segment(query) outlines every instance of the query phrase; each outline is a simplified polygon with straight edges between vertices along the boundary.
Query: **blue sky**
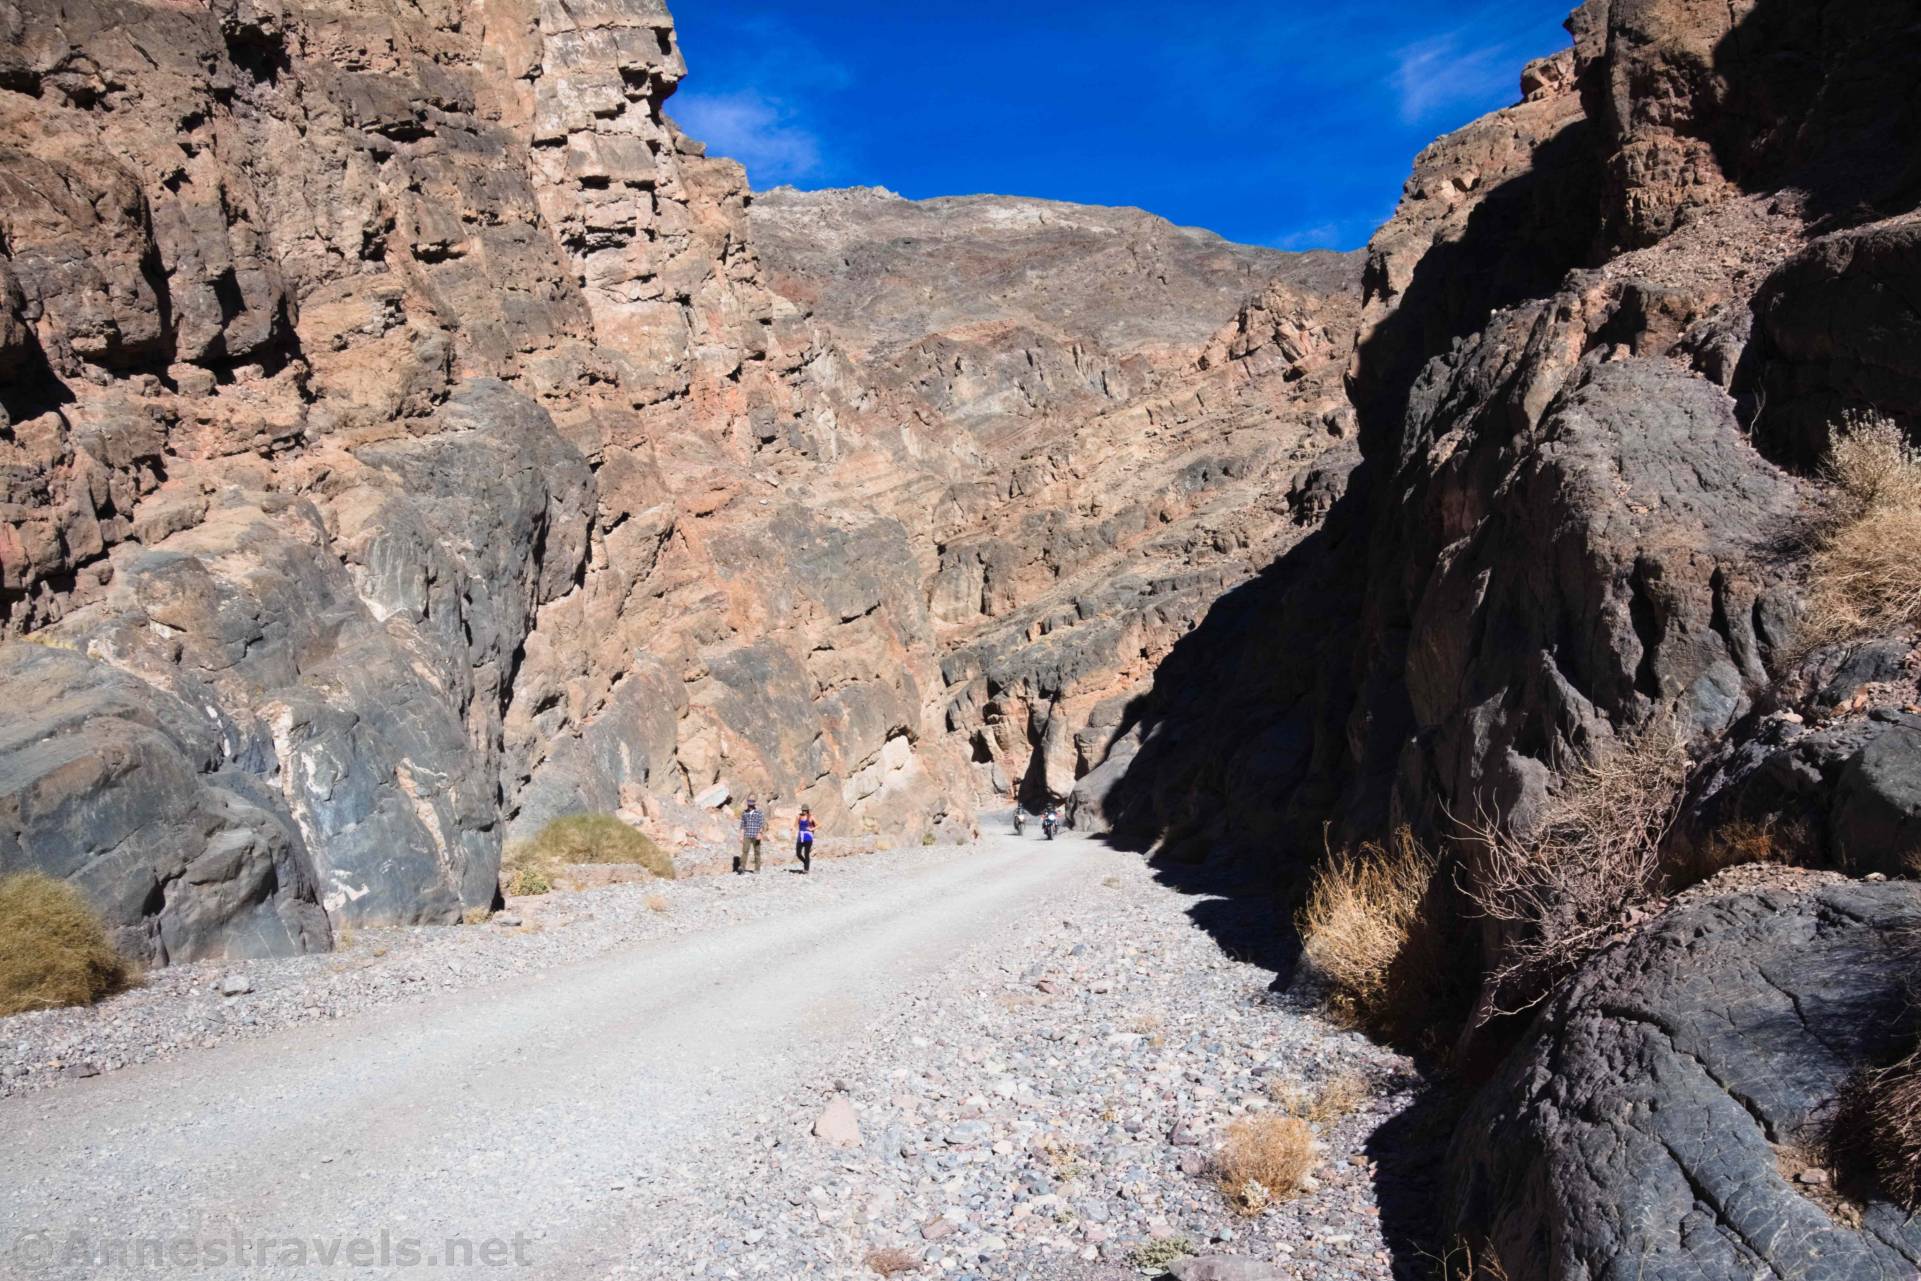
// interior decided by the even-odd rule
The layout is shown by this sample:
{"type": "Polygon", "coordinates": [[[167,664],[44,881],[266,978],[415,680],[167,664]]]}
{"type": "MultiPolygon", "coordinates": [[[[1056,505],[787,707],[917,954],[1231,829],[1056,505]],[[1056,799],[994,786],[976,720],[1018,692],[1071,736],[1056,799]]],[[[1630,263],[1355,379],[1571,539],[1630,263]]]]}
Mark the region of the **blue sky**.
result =
{"type": "Polygon", "coordinates": [[[877,183],[913,197],[990,192],[1139,207],[1243,241],[1287,248],[1357,247],[1392,210],[1415,153],[1435,136],[1516,99],[1522,63],[1569,43],[1560,25],[1573,0],[1433,4],[1414,0],[1216,0],[1205,5],[1127,0],[973,0],[968,4],[906,0],[670,0],[691,71],[667,110],[694,136],[745,163],[757,189],[788,181],[807,188],[877,183]]]}

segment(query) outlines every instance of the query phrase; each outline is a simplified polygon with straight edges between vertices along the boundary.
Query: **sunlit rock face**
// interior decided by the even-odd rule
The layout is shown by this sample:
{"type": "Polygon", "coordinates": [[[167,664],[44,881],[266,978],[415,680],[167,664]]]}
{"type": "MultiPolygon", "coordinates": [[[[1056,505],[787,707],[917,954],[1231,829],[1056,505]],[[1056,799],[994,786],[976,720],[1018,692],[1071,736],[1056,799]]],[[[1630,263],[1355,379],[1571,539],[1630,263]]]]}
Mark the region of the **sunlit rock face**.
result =
{"type": "Polygon", "coordinates": [[[925,592],[941,652],[940,729],[963,741],[980,783],[1038,804],[1065,796],[1105,758],[1162,656],[1226,593],[1316,527],[1357,457],[1342,376],[1358,317],[1358,255],[1295,255],[1243,246],[1139,212],[992,196],[909,201],[877,188],[805,193],[782,188],[757,199],[750,220],[772,287],[813,312],[843,371],[832,396],[839,424],[913,456],[923,471],[906,493],[897,465],[876,471],[857,502],[895,504],[924,558],[925,592]]]}
{"type": "Polygon", "coordinates": [[[900,253],[900,287],[862,329],[868,269],[818,271],[865,214],[818,220],[811,247],[783,228],[779,200],[757,221],[741,169],[682,135],[664,109],[684,69],[669,13],[658,2],[177,6],[33,3],[0,5],[0,413],[1,688],[16,710],[0,748],[0,867],[45,867],[85,885],[128,950],[151,961],[323,948],[338,923],[452,920],[493,897],[502,844],[562,812],[614,811],[671,841],[715,830],[700,795],[810,803],[827,831],[965,835],[977,800],[1004,778],[1063,793],[1098,754],[1107,703],[1140,683],[1158,653],[1337,487],[1350,428],[1333,373],[1353,308],[1351,263],[1246,250],[1133,213],[987,201],[933,206],[821,197],[946,227],[943,253],[900,253]],[[765,237],[781,251],[776,289],[755,245],[765,237]],[[930,309],[916,291],[938,286],[957,301],[930,309]]]}

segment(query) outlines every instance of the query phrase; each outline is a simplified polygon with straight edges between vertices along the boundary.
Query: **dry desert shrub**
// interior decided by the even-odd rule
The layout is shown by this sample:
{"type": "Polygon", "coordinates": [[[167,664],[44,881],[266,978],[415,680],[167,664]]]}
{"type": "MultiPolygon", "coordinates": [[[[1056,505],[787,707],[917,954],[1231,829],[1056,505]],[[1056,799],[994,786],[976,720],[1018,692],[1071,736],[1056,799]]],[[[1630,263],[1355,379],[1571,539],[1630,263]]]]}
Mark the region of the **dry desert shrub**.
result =
{"type": "Polygon", "coordinates": [[[1437,1265],[1436,1270],[1443,1281],[1509,1281],[1508,1274],[1497,1252],[1491,1242],[1482,1241],[1479,1247],[1464,1237],[1457,1237],[1442,1255],[1425,1255],[1437,1265]]]}
{"type": "Polygon", "coordinates": [[[1797,823],[1781,829],[1774,820],[1758,822],[1744,819],[1731,821],[1715,830],[1669,873],[1670,888],[1677,891],[1701,883],[1730,868],[1761,864],[1785,864],[1793,861],[1790,850],[1806,841],[1805,830],[1797,823]]]}
{"type": "Polygon", "coordinates": [[[1371,1091],[1367,1078],[1357,1073],[1347,1073],[1324,1082],[1301,1113],[1309,1121],[1322,1126],[1334,1124],[1352,1114],[1369,1098],[1371,1091]]]}
{"type": "Polygon", "coordinates": [[[1240,1118],[1228,1126],[1223,1143],[1213,1160],[1214,1178],[1224,1197],[1242,1214],[1257,1215],[1271,1205],[1297,1195],[1315,1163],[1318,1147],[1314,1132],[1307,1120],[1291,1115],[1263,1114],[1240,1118]]]}
{"type": "Polygon", "coordinates": [[[124,988],[130,977],[129,966],[110,945],[100,919],[70,883],[48,875],[29,872],[0,877],[0,1015],[91,1003],[124,988]]]}
{"type": "Polygon", "coordinates": [[[509,848],[503,858],[501,873],[501,887],[504,894],[512,896],[535,896],[550,893],[554,887],[554,870],[552,866],[535,858],[531,843],[522,843],[509,848]]]}
{"type": "Polygon", "coordinates": [[[550,820],[532,839],[509,847],[502,861],[501,884],[504,893],[517,896],[546,894],[554,889],[560,867],[570,864],[639,865],[658,878],[675,879],[676,871],[671,857],[645,834],[610,814],[585,814],[550,820]]]}
{"type": "Polygon", "coordinates": [[[1461,889],[1478,915],[1497,924],[1503,937],[1487,978],[1489,996],[1478,1017],[1482,1023],[1497,1014],[1516,1013],[1538,1004],[1600,944],[1624,925],[1633,910],[1655,899],[1662,890],[1662,846],[1678,814],[1689,763],[1683,738],[1674,723],[1662,719],[1633,736],[1614,741],[1564,773],[1533,830],[1525,836],[1513,834],[1497,816],[1485,814],[1463,825],[1470,856],[1461,889]]]}
{"type": "MultiPolygon", "coordinates": [[[[1857,1075],[1842,1105],[1843,1129],[1837,1136],[1836,1148],[1852,1147],[1864,1152],[1877,1180],[1888,1197],[1912,1213],[1921,1213],[1921,1043],[1908,1056],[1893,1065],[1857,1075]]],[[[1909,977],[1911,1005],[1921,1005],[1921,930],[1908,934],[1899,963],[1909,977]]]]}
{"type": "Polygon", "coordinates": [[[545,825],[530,843],[535,856],[557,864],[603,864],[640,865],[661,879],[674,879],[676,871],[670,856],[644,833],[609,814],[587,814],[558,818],[545,825]]]}
{"type": "Polygon", "coordinates": [[[1822,644],[1906,629],[1921,623],[1921,456],[1894,422],[1874,415],[1856,414],[1845,419],[1836,434],[1823,471],[1829,486],[1825,513],[1816,526],[1809,566],[1809,601],[1806,642],[1822,644]]]}
{"type": "Polygon", "coordinates": [[[1298,1080],[1276,1077],[1268,1078],[1266,1093],[1286,1115],[1296,1116],[1322,1127],[1334,1124],[1352,1114],[1372,1094],[1367,1079],[1359,1073],[1347,1073],[1322,1083],[1317,1089],[1311,1090],[1298,1080]]]}
{"type": "Polygon", "coordinates": [[[1423,907],[1435,876],[1436,860],[1404,827],[1384,845],[1369,843],[1353,851],[1332,852],[1317,873],[1296,920],[1306,956],[1332,987],[1331,1005],[1355,1022],[1380,1030],[1395,1021],[1395,1009],[1406,997],[1396,990],[1397,965],[1423,929],[1423,907]]]}
{"type": "Polygon", "coordinates": [[[1868,1146],[1875,1172],[1890,1197],[1911,1212],[1921,1212],[1921,1047],[1900,1063],[1867,1075],[1863,1091],[1869,1123],[1868,1146]]]}
{"type": "Polygon", "coordinates": [[[870,1251],[863,1261],[870,1270],[883,1277],[888,1277],[916,1271],[921,1267],[922,1259],[907,1250],[890,1247],[870,1251]]]}

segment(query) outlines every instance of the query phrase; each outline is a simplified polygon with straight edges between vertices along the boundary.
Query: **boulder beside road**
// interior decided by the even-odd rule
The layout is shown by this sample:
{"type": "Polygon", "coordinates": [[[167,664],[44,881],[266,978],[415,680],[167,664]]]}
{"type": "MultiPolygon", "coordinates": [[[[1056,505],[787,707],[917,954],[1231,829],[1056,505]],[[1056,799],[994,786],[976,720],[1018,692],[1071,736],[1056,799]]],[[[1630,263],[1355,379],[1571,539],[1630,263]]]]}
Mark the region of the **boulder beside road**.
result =
{"type": "MultiPolygon", "coordinates": [[[[1634,937],[1602,953],[1541,1011],[1526,1039],[1472,1104],[1452,1142],[1448,1229],[1492,1253],[1514,1277],[1732,1281],[1768,1274],[1784,1277],[1911,1276],[1921,1260],[1921,1222],[1885,1200],[1841,1201],[1820,1181],[1797,1177],[1814,1163],[1844,1087],[1862,1068],[1887,1063],[1913,1044],[1912,933],[1921,927],[1921,886],[1770,869],[1741,869],[1688,894],[1634,937]]],[[[1841,1170],[1842,1191],[1855,1192],[1851,1171],[1841,1170]]]]}

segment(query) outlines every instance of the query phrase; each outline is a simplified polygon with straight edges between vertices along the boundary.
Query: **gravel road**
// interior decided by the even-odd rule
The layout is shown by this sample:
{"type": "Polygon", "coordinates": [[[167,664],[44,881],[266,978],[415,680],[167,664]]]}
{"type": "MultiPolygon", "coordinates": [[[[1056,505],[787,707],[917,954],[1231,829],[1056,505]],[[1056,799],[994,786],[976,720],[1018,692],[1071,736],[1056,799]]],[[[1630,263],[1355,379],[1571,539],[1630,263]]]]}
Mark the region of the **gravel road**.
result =
{"type": "Polygon", "coordinates": [[[1198,1234],[1197,1249],[1242,1239],[1273,1259],[1313,1245],[1315,1215],[1341,1207],[1330,1275],[1386,1276],[1388,1256],[1366,1178],[1333,1179],[1337,1200],[1236,1221],[1195,1177],[1195,1143],[1258,1101],[1259,1075],[1286,1059],[1311,1078],[1358,1070],[1380,1085],[1375,1117],[1361,1106],[1349,1147],[1404,1103],[1405,1064],[1303,1012],[1263,1004],[1259,969],[1222,958],[1189,917],[1190,898],[1154,883],[1139,859],[1072,837],[1050,844],[995,834],[961,850],[920,851],[709,884],[699,926],[631,942],[587,959],[224,1042],[0,1102],[0,1271],[28,1277],[410,1275],[422,1268],[545,1277],[866,1276],[872,1248],[909,1248],[927,1272],[960,1277],[1109,1275],[1141,1237],[1198,1234]],[[813,1118],[835,1096],[852,1105],[865,1136],[849,1152],[811,1136],[813,1118]],[[1111,1191],[1101,1174],[1105,1148],[1119,1153],[1111,1191]],[[1141,1179],[1169,1186],[1168,1195],[1123,1185],[1141,1179]],[[752,903],[742,920],[713,905],[752,903]]]}

